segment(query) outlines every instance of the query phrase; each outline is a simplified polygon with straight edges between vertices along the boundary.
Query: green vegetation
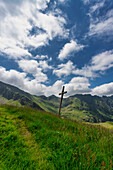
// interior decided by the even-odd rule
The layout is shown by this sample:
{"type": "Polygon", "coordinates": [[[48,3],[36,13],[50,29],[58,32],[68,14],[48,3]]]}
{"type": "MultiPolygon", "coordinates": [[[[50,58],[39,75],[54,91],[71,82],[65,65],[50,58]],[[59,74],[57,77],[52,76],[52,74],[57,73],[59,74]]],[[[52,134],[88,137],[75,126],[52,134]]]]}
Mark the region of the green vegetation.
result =
{"type": "MultiPolygon", "coordinates": [[[[109,97],[102,97],[87,95],[79,95],[81,94],[77,95],[71,96],[70,97],[63,99],[62,112],[62,116],[73,120],[98,123],[100,122],[113,121],[113,96],[109,97]]],[[[58,114],[60,101],[60,98],[57,97],[53,95],[48,97],[42,96],[35,96],[25,92],[13,86],[0,82],[0,103],[5,104],[17,106],[29,106],[36,109],[43,110],[47,112],[51,112],[57,114],[58,114]]]]}
{"type": "Polygon", "coordinates": [[[61,169],[84,170],[93,169],[97,170],[102,169],[113,169],[113,130],[104,128],[100,125],[95,125],[77,122],[75,122],[65,119],[60,118],[52,114],[51,114],[26,107],[0,106],[0,170],[8,170],[12,169],[17,170],[25,169],[23,170],[34,169],[46,169],[50,170],[58,169],[63,170],[61,169]]]}
{"type": "Polygon", "coordinates": [[[0,97],[0,103],[9,105],[18,106],[23,106],[17,101],[19,100],[15,100],[15,101],[12,99],[9,100],[1,96],[0,97]]]}
{"type": "Polygon", "coordinates": [[[24,105],[39,109],[39,110],[43,110],[42,109],[38,104],[33,101],[33,97],[32,95],[21,90],[15,87],[8,84],[6,84],[2,82],[0,82],[0,96],[1,98],[2,96],[2,100],[0,97],[0,102],[2,104],[14,105],[15,107],[15,105],[19,106],[23,105],[24,107],[24,105]]]}
{"type": "Polygon", "coordinates": [[[65,116],[65,117],[80,121],[93,122],[98,123],[96,122],[101,122],[112,121],[113,119],[113,97],[102,97],[87,95],[81,95],[79,94],[65,99],[62,111],[63,116],[65,116]]]}
{"type": "MultiPolygon", "coordinates": [[[[100,122],[113,121],[113,97],[102,97],[87,95],[77,95],[73,96],[63,99],[62,112],[62,116],[73,120],[89,122],[96,122],[94,123],[100,122]]],[[[39,97],[35,96],[35,102],[40,105],[41,108],[46,111],[53,112],[57,114],[58,114],[60,99],[55,96],[45,97],[46,96],[41,96],[39,97]]],[[[34,99],[34,96],[33,97],[34,99]]]]}
{"type": "Polygon", "coordinates": [[[32,98],[34,102],[36,102],[41,108],[47,112],[52,112],[58,114],[59,108],[60,99],[53,95],[49,97],[41,96],[36,97],[38,96],[31,96],[34,98],[32,98]]]}
{"type": "Polygon", "coordinates": [[[109,122],[99,123],[90,123],[86,122],[86,123],[91,125],[104,127],[108,129],[109,129],[113,130],[113,122],[109,122]]]}

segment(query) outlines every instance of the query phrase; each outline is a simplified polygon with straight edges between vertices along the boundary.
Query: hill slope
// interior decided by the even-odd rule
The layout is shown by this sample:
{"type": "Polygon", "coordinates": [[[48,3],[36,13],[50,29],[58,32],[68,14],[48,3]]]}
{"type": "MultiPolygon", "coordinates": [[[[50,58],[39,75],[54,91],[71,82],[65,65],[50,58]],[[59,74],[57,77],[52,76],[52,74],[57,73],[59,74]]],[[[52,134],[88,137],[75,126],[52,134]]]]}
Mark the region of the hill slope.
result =
{"type": "MultiPolygon", "coordinates": [[[[66,118],[69,118],[73,120],[83,121],[92,122],[97,122],[112,121],[113,119],[113,96],[109,97],[102,97],[87,95],[76,95],[63,99],[62,111],[61,115],[66,118]]],[[[58,114],[60,99],[55,96],[46,97],[44,96],[39,96],[41,97],[36,97],[35,100],[43,109],[47,111],[51,111],[58,114]]]]}
{"type": "Polygon", "coordinates": [[[65,117],[69,117],[73,119],[84,120],[82,121],[97,122],[106,121],[111,120],[112,122],[113,118],[113,97],[102,97],[87,95],[77,95],[70,97],[64,100],[64,102],[62,112],[65,117]]]}
{"type": "MultiPolygon", "coordinates": [[[[75,95],[64,99],[63,100],[62,111],[61,115],[66,118],[69,118],[73,120],[83,121],[92,122],[98,122],[113,121],[113,96],[109,97],[102,97],[87,95],[75,95]]],[[[60,100],[61,99],[53,95],[49,97],[41,96],[35,96],[25,92],[13,86],[0,82],[0,103],[4,104],[17,105],[15,106],[25,105],[42,110],[44,110],[48,112],[52,112],[56,114],[58,114],[60,100]]]]}
{"type": "Polygon", "coordinates": [[[42,109],[37,103],[33,102],[33,98],[32,95],[21,90],[16,87],[12,86],[8,84],[6,84],[2,82],[0,82],[0,103],[10,104],[17,105],[26,105],[31,107],[36,108],[40,110],[42,110],[42,109]]]}
{"type": "Polygon", "coordinates": [[[69,169],[73,170],[75,169],[79,170],[80,169],[84,170],[89,169],[112,169],[113,167],[112,160],[113,162],[113,132],[99,126],[90,125],[84,123],[74,122],[64,119],[57,117],[57,116],[29,108],[25,107],[24,108],[20,107],[4,106],[0,106],[0,170],[9,169],[7,170],[16,169],[25,169],[23,170],[32,169],[41,169],[39,170],[48,169],[69,169]]]}

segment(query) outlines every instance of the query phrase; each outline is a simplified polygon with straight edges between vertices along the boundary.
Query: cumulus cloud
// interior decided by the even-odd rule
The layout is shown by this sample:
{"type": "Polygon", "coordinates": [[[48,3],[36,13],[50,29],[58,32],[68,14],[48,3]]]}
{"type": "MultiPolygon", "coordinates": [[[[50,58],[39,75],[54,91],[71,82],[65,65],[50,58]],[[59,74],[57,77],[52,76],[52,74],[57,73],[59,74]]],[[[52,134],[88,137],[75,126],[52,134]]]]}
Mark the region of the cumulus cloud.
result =
{"type": "Polygon", "coordinates": [[[95,35],[104,34],[104,33],[109,35],[112,34],[113,34],[113,17],[111,17],[109,18],[96,23],[91,23],[90,28],[89,36],[90,34],[90,36],[95,35]]]}
{"type": "Polygon", "coordinates": [[[83,77],[75,77],[73,78],[72,78],[70,82],[65,84],[63,81],[60,80],[55,82],[53,85],[54,86],[49,86],[45,94],[47,95],[45,96],[49,96],[50,94],[54,94],[59,97],[59,92],[61,92],[63,84],[64,85],[65,85],[65,90],[69,93],[65,94],[64,98],[65,97],[72,96],[72,95],[79,94],[87,94],[91,93],[91,89],[89,88],[90,84],[87,78],[83,77]]]}
{"type": "Polygon", "coordinates": [[[38,47],[47,45],[49,42],[49,40],[52,40],[57,36],[64,38],[68,35],[68,31],[65,28],[66,21],[60,14],[56,16],[55,14],[50,11],[43,13],[42,11],[46,9],[47,5],[50,1],[51,0],[37,0],[33,1],[27,0],[23,1],[19,0],[18,2],[13,0],[7,1],[0,0],[0,9],[1,7],[0,14],[0,42],[1,46],[0,47],[0,51],[5,54],[9,55],[10,58],[14,58],[15,59],[20,58],[26,56],[31,56],[30,52],[28,51],[29,47],[38,48],[38,47]],[[34,27],[40,30],[40,29],[44,31],[42,32],[40,31],[36,31],[34,35],[30,34],[30,33],[34,27]]]}
{"type": "Polygon", "coordinates": [[[95,77],[99,75],[99,74],[103,74],[104,72],[112,67],[113,67],[113,50],[109,51],[107,51],[99,54],[93,57],[92,58],[91,63],[89,65],[85,65],[82,69],[75,69],[73,72],[73,74],[80,75],[87,77],[95,77]]]}
{"type": "Polygon", "coordinates": [[[0,43],[1,41],[0,49],[1,53],[6,57],[8,56],[8,58],[17,59],[22,58],[24,55],[24,59],[25,58],[31,57],[31,55],[28,50],[29,49],[26,49],[22,48],[20,44],[16,45],[18,44],[14,44],[16,43],[11,39],[3,38],[0,37],[0,43]]]}
{"type": "Polygon", "coordinates": [[[43,95],[46,88],[46,86],[40,83],[35,79],[31,80],[27,77],[27,74],[23,72],[24,73],[19,72],[15,70],[11,70],[7,71],[4,67],[0,67],[0,81],[2,81],[9,84],[13,85],[21,89],[22,90],[23,90],[32,94],[39,95],[43,95]]]}
{"type": "Polygon", "coordinates": [[[0,67],[0,80],[2,81],[13,85],[17,85],[17,83],[19,88],[19,86],[22,87],[24,86],[23,81],[23,80],[28,81],[28,79],[26,77],[26,73],[20,73],[15,70],[11,70],[7,71],[6,70],[4,67],[0,67]]]}
{"type": "Polygon", "coordinates": [[[45,74],[41,71],[47,71],[48,69],[52,69],[52,67],[48,65],[47,61],[42,61],[38,62],[35,60],[20,60],[19,62],[18,60],[19,67],[25,72],[30,74],[35,77],[38,82],[44,82],[48,79],[46,74],[45,74]]]}
{"type": "Polygon", "coordinates": [[[36,5],[37,9],[42,10],[47,8],[47,3],[51,2],[49,1],[51,0],[36,0],[36,3],[37,7],[36,5]]]}
{"type": "Polygon", "coordinates": [[[0,44],[2,44],[0,47],[0,51],[8,55],[9,55],[10,58],[18,58],[22,57],[26,55],[32,55],[28,52],[28,48],[29,46],[38,47],[47,44],[48,37],[47,34],[43,33],[44,34],[39,34],[35,36],[34,35],[32,36],[29,35],[30,30],[32,30],[32,26],[30,22],[30,18],[31,20],[33,16],[30,10],[30,3],[28,3],[26,0],[22,7],[22,5],[21,3],[19,4],[20,6],[16,6],[15,9],[13,5],[13,9],[15,12],[16,8],[18,12],[13,13],[11,9],[11,12],[10,9],[12,6],[12,4],[7,2],[3,2],[5,8],[7,12],[5,17],[1,19],[0,28],[0,44]],[[27,16],[26,13],[26,9],[28,10],[27,16]],[[29,6],[27,5],[29,4],[29,6]],[[20,7],[20,9],[18,8],[20,7]],[[25,9],[23,8],[25,7],[25,9]]]}
{"type": "Polygon", "coordinates": [[[112,67],[113,67],[113,50],[109,51],[107,51],[93,57],[92,60],[92,70],[97,71],[104,71],[112,67]]]}
{"type": "Polygon", "coordinates": [[[76,52],[81,50],[85,47],[83,45],[77,44],[77,42],[73,40],[71,40],[70,43],[65,44],[63,48],[60,52],[60,53],[58,57],[60,60],[66,59],[72,52],[76,52]]]}
{"type": "MultiPolygon", "coordinates": [[[[79,93],[89,93],[90,91],[90,89],[88,88],[90,85],[87,78],[81,77],[76,77],[71,80],[68,84],[65,84],[63,81],[59,80],[55,82],[52,86],[47,86],[41,83],[35,79],[30,79],[28,78],[26,73],[22,72],[19,72],[15,70],[7,70],[3,67],[0,67],[0,81],[2,81],[9,84],[13,85],[25,91],[35,95],[44,95],[49,96],[53,94],[57,96],[59,96],[59,92],[62,90],[62,86],[65,85],[68,92],[67,96],[79,93]]],[[[31,68],[31,72],[35,72],[36,71],[31,68]]]]}
{"type": "Polygon", "coordinates": [[[91,93],[91,89],[89,88],[90,84],[88,79],[84,77],[76,77],[72,78],[72,80],[67,84],[65,84],[66,88],[66,90],[69,92],[65,95],[67,96],[70,96],[76,94],[86,94],[91,93]]]}
{"type": "MultiPolygon", "coordinates": [[[[44,82],[48,79],[46,73],[45,75],[42,71],[42,65],[39,64],[41,63],[39,63],[35,60],[20,60],[19,62],[18,60],[19,67],[25,72],[30,74],[35,77],[35,79],[39,82],[44,82]]],[[[48,69],[49,67],[46,62],[45,65],[43,67],[48,69]]]]}
{"type": "MultiPolygon", "coordinates": [[[[74,77],[70,82],[65,84],[63,81],[59,80],[55,82],[52,86],[47,86],[39,82],[35,79],[30,79],[28,78],[26,73],[24,72],[19,72],[15,70],[7,70],[3,67],[0,67],[0,81],[2,81],[9,84],[13,85],[25,91],[35,95],[44,95],[49,96],[53,94],[57,96],[60,96],[58,95],[61,90],[63,85],[65,85],[66,89],[64,89],[68,91],[69,92],[65,95],[68,96],[76,94],[90,94],[94,95],[103,96],[104,95],[109,96],[113,95],[113,82],[99,86],[95,87],[94,89],[90,89],[90,84],[88,79],[84,77],[74,77]]],[[[34,72],[34,70],[31,71],[34,72]]]]}
{"type": "MultiPolygon", "coordinates": [[[[0,67],[0,81],[13,85],[25,91],[38,96],[43,95],[49,96],[53,94],[58,95],[61,89],[63,84],[65,83],[60,80],[61,81],[56,81],[52,86],[48,86],[48,87],[38,81],[36,80],[38,79],[30,79],[28,78],[26,73],[22,72],[22,73],[15,70],[7,70],[3,67],[0,67]]],[[[35,71],[31,69],[33,73],[35,71]]]]}
{"type": "Polygon", "coordinates": [[[48,61],[42,60],[44,61],[39,61],[39,62],[35,60],[19,60],[18,63],[20,68],[25,69],[24,71],[31,71],[33,69],[34,70],[35,69],[36,71],[36,68],[40,68],[41,70],[45,70],[52,69],[52,66],[49,66],[47,62],[48,61]]]}
{"type": "Polygon", "coordinates": [[[73,74],[81,76],[90,77],[88,78],[93,78],[99,76],[93,71],[92,71],[90,66],[85,65],[85,66],[80,69],[76,68],[77,69],[73,70],[73,74]]]}
{"type": "Polygon", "coordinates": [[[100,1],[95,4],[96,5],[91,6],[89,14],[90,18],[90,24],[89,31],[88,35],[90,36],[94,36],[95,34],[95,36],[102,35],[100,36],[109,35],[113,35],[113,16],[112,12],[113,12],[112,10],[107,11],[107,13],[102,16],[103,15],[98,15],[100,14],[99,10],[103,7],[104,7],[105,3],[105,0],[101,1],[100,1]],[[95,15],[92,14],[95,13],[95,15]],[[98,13],[97,11],[98,9],[98,13]]]}
{"type": "Polygon", "coordinates": [[[64,86],[64,82],[61,80],[59,80],[55,82],[52,86],[48,86],[46,90],[45,91],[45,95],[48,96],[53,95],[53,94],[57,96],[59,96],[59,93],[62,89],[63,84],[64,86]]]}
{"type": "Polygon", "coordinates": [[[62,64],[58,65],[58,69],[55,69],[53,70],[53,74],[58,75],[56,76],[60,77],[64,75],[64,76],[68,76],[68,75],[72,74],[72,73],[75,68],[72,62],[69,60],[66,64],[62,64]]]}
{"type": "Polygon", "coordinates": [[[45,30],[48,35],[50,40],[54,38],[53,37],[59,36],[63,37],[67,37],[68,33],[64,28],[64,26],[66,23],[66,21],[63,17],[59,16],[57,17],[53,15],[53,13],[44,14],[40,12],[37,13],[37,17],[38,23],[36,20],[36,23],[34,24],[36,24],[38,28],[43,28],[41,29],[45,30]]]}
{"type": "Polygon", "coordinates": [[[55,74],[59,77],[63,76],[63,75],[67,76],[71,74],[73,74],[86,77],[92,78],[97,77],[101,74],[102,74],[107,70],[113,67],[113,50],[109,50],[111,51],[106,51],[102,53],[98,54],[95,56],[93,56],[89,64],[88,64],[84,66],[80,69],[75,67],[75,65],[69,60],[66,64],[62,64],[58,65],[58,68],[56,69],[54,69],[53,74],[55,74]]]}
{"type": "Polygon", "coordinates": [[[44,59],[48,59],[48,56],[46,55],[36,55],[36,56],[32,58],[36,59],[40,59],[43,60],[44,59]]]}
{"type": "Polygon", "coordinates": [[[46,71],[50,69],[54,69],[53,68],[52,66],[48,65],[47,61],[43,60],[44,61],[39,61],[38,65],[42,70],[46,71]]]}
{"type": "Polygon", "coordinates": [[[107,84],[105,84],[98,86],[93,89],[92,90],[92,95],[105,96],[109,96],[113,95],[113,82],[107,84]]]}

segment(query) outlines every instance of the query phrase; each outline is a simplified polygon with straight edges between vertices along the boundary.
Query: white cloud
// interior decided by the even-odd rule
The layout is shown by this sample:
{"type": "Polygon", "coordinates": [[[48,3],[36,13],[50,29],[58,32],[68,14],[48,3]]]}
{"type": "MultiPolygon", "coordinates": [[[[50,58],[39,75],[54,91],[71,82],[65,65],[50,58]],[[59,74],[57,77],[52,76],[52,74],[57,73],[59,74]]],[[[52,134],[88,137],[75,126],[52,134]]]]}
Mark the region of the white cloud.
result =
{"type": "Polygon", "coordinates": [[[89,64],[88,64],[84,66],[80,69],[75,67],[71,61],[69,60],[66,64],[62,64],[58,65],[58,69],[55,69],[53,72],[53,74],[55,74],[59,77],[63,76],[63,75],[67,76],[71,74],[75,74],[76,75],[88,77],[92,78],[97,77],[102,74],[107,70],[111,68],[112,66],[113,68],[113,51],[111,50],[112,51],[107,51],[99,54],[95,56],[93,56],[89,64]]]}
{"type": "Polygon", "coordinates": [[[14,39],[2,38],[0,36],[0,43],[1,41],[0,50],[3,54],[6,54],[4,56],[6,57],[7,54],[9,58],[18,59],[23,57],[24,55],[25,58],[29,56],[31,57],[31,55],[28,51],[28,50],[21,47],[22,46],[18,44],[14,44],[16,43],[12,40],[14,39]]]}
{"type": "Polygon", "coordinates": [[[88,36],[89,34],[89,36],[98,35],[96,36],[101,35],[101,36],[108,35],[113,35],[113,16],[112,12],[113,12],[112,10],[110,10],[105,14],[107,15],[98,15],[100,14],[99,10],[103,7],[104,7],[105,3],[105,0],[101,0],[103,1],[100,1],[90,8],[89,16],[90,18],[90,24],[88,36]],[[92,14],[96,11],[95,15],[92,14]]]}
{"type": "Polygon", "coordinates": [[[95,4],[96,5],[91,6],[90,11],[92,13],[103,7],[105,3],[105,1],[102,1],[95,4]]]}
{"type": "Polygon", "coordinates": [[[83,45],[77,44],[77,42],[73,40],[71,40],[70,43],[65,44],[63,48],[60,52],[60,53],[58,57],[60,60],[66,59],[72,52],[76,52],[81,50],[85,47],[83,45]]]}
{"type": "Polygon", "coordinates": [[[48,59],[48,56],[46,55],[40,55],[42,56],[38,55],[32,58],[36,59],[40,59],[43,60],[44,59],[48,59]]]}
{"type": "Polygon", "coordinates": [[[105,96],[109,96],[113,95],[113,82],[107,84],[105,84],[98,86],[93,89],[92,90],[92,95],[105,96]]]}
{"type": "Polygon", "coordinates": [[[31,74],[35,74],[39,71],[41,71],[40,67],[39,69],[38,66],[38,62],[35,60],[21,60],[19,61],[18,62],[19,66],[23,71],[31,74]],[[38,70],[37,71],[37,69],[38,69],[38,70]]]}
{"type": "Polygon", "coordinates": [[[60,80],[56,81],[52,86],[48,86],[46,90],[45,91],[45,95],[48,96],[52,95],[53,94],[57,96],[59,96],[59,93],[62,89],[63,84],[64,86],[64,82],[60,80]]]}
{"type": "Polygon", "coordinates": [[[39,61],[38,65],[41,69],[42,67],[42,70],[46,71],[50,69],[53,69],[53,67],[49,65],[48,65],[47,61],[43,60],[44,61],[39,61]]]}
{"type": "Polygon", "coordinates": [[[39,95],[43,95],[46,88],[46,86],[40,83],[35,79],[31,80],[28,78],[26,73],[21,73],[15,70],[11,70],[7,71],[5,68],[1,67],[0,68],[0,81],[2,81],[9,84],[13,85],[21,89],[22,90],[23,90],[32,94],[39,95]]]}
{"type": "Polygon", "coordinates": [[[22,72],[22,73],[15,70],[11,70],[7,71],[4,67],[0,67],[0,81],[13,85],[23,90],[32,94],[40,96],[40,95],[44,95],[49,96],[53,94],[57,96],[59,96],[59,92],[62,90],[62,86],[65,85],[66,88],[65,89],[68,93],[64,96],[68,96],[76,94],[89,94],[89,93],[93,95],[97,95],[101,96],[106,95],[108,96],[113,95],[113,82],[99,86],[98,86],[93,89],[91,89],[89,88],[90,84],[87,78],[83,77],[76,77],[72,78],[72,79],[69,83],[65,84],[64,82],[60,80],[55,82],[52,86],[48,86],[48,87],[43,84],[40,83],[35,79],[32,80],[28,78],[26,73],[22,72]]]}
{"type": "Polygon", "coordinates": [[[46,32],[48,35],[51,41],[54,37],[58,36],[65,37],[67,37],[68,33],[64,28],[64,26],[66,23],[66,21],[63,17],[59,16],[57,17],[53,15],[53,13],[44,14],[40,12],[38,12],[37,15],[37,20],[35,24],[37,25],[37,27],[41,28],[46,31],[46,32]]]}
{"type": "Polygon", "coordinates": [[[47,79],[47,75],[42,72],[42,69],[50,69],[50,68],[46,62],[43,63],[45,64],[39,63],[35,60],[20,60],[19,62],[18,60],[19,67],[25,72],[33,75],[37,81],[38,82],[43,82],[47,81],[48,77],[47,79]]]}
{"type": "Polygon", "coordinates": [[[65,64],[60,64],[58,67],[58,69],[55,69],[53,72],[53,74],[58,75],[56,76],[61,77],[63,75],[67,76],[71,74],[72,74],[72,73],[75,68],[73,65],[73,64],[70,60],[65,64]]]}
{"type": "Polygon", "coordinates": [[[20,1],[22,0],[16,1],[12,0],[7,0],[5,1],[1,0],[0,5],[1,10],[0,11],[0,45],[1,43],[0,50],[1,52],[7,54],[11,58],[17,59],[26,56],[30,56],[32,55],[28,52],[29,47],[37,48],[41,46],[44,46],[48,44],[49,40],[52,40],[54,37],[59,36],[64,38],[68,35],[68,31],[66,31],[64,27],[65,27],[66,21],[60,14],[56,16],[51,12],[45,13],[45,14],[40,11],[46,9],[47,5],[50,1],[51,0],[37,0],[29,1],[31,0],[20,1]],[[29,33],[31,32],[34,26],[38,28],[43,30],[43,34],[42,32],[37,32],[34,36],[29,33]]]}
{"type": "Polygon", "coordinates": [[[58,0],[59,3],[66,3],[70,0],[58,0]]]}
{"type": "Polygon", "coordinates": [[[110,17],[110,18],[100,21],[96,23],[91,23],[90,28],[89,36],[90,34],[90,36],[94,35],[98,34],[96,35],[103,34],[109,34],[107,35],[113,34],[113,17],[110,17]]]}
{"type": "Polygon", "coordinates": [[[3,67],[0,67],[0,80],[7,83],[14,85],[18,85],[19,88],[20,86],[20,88],[24,86],[23,80],[28,81],[30,80],[26,78],[26,73],[22,73],[15,71],[17,70],[13,70],[5,71],[7,70],[3,67]]]}
{"type": "Polygon", "coordinates": [[[107,51],[99,54],[93,57],[92,58],[91,63],[90,65],[86,65],[81,69],[75,69],[73,72],[73,74],[77,75],[81,75],[87,77],[95,77],[99,75],[99,74],[103,74],[104,72],[112,67],[113,67],[113,51],[111,50],[112,51],[107,51]]]}
{"type": "Polygon", "coordinates": [[[80,69],[76,68],[77,69],[73,70],[73,74],[81,76],[89,77],[94,78],[92,77],[97,77],[98,75],[94,72],[91,70],[91,67],[86,65],[87,66],[85,66],[80,69]]]}
{"type": "Polygon", "coordinates": [[[84,77],[74,77],[70,82],[66,84],[62,81],[60,80],[56,81],[52,86],[47,87],[46,92],[45,90],[45,95],[48,96],[52,95],[53,94],[59,97],[60,97],[59,94],[61,92],[63,84],[64,85],[65,85],[65,89],[67,92],[64,97],[66,97],[76,94],[87,94],[91,93],[91,89],[89,87],[90,85],[88,79],[84,77]]]}
{"type": "MultiPolygon", "coordinates": [[[[15,70],[11,70],[7,71],[4,67],[0,67],[0,81],[13,85],[21,89],[22,90],[23,90],[32,94],[40,96],[40,95],[44,95],[49,96],[53,94],[58,95],[61,89],[63,84],[65,83],[61,81],[60,79],[60,81],[56,81],[52,86],[48,86],[48,87],[43,84],[42,84],[35,79],[32,80],[28,78],[26,73],[22,73],[15,70]]],[[[34,70],[31,71],[34,72],[34,70]]]]}
{"type": "Polygon", "coordinates": [[[93,57],[92,60],[92,64],[91,62],[92,66],[91,65],[92,69],[92,70],[97,71],[104,71],[112,67],[113,67],[113,50],[109,51],[107,51],[93,57]]]}
{"type": "Polygon", "coordinates": [[[35,48],[36,48],[47,45],[48,43],[49,38],[47,34],[45,33],[41,33],[43,34],[39,34],[35,36],[30,36],[26,38],[25,47],[26,45],[29,49],[29,46],[31,46],[35,48]]]}
{"type": "Polygon", "coordinates": [[[37,9],[42,10],[47,8],[47,3],[51,2],[49,1],[51,0],[36,0],[36,5],[37,9]]]}
{"type": "MultiPolygon", "coordinates": [[[[21,6],[20,5],[20,10],[22,10],[22,12],[20,11],[14,15],[9,13],[8,9],[6,9],[8,11],[7,14],[4,19],[1,20],[0,27],[0,44],[2,44],[0,47],[0,51],[7,54],[11,58],[19,58],[24,56],[25,55],[29,55],[30,57],[30,53],[28,51],[28,47],[30,46],[37,47],[42,46],[48,43],[48,38],[47,34],[39,34],[36,36],[29,36],[29,31],[32,30],[32,26],[29,21],[30,20],[30,16],[26,16],[21,6]]],[[[5,4],[4,3],[5,8],[6,8],[5,4]]],[[[30,15],[29,12],[28,14],[30,15]]]]}
{"type": "Polygon", "coordinates": [[[66,95],[66,96],[70,96],[76,94],[87,94],[91,92],[91,89],[89,87],[90,85],[88,79],[84,77],[76,77],[72,78],[72,80],[67,84],[65,84],[66,88],[65,90],[69,91],[68,92],[66,95]]]}

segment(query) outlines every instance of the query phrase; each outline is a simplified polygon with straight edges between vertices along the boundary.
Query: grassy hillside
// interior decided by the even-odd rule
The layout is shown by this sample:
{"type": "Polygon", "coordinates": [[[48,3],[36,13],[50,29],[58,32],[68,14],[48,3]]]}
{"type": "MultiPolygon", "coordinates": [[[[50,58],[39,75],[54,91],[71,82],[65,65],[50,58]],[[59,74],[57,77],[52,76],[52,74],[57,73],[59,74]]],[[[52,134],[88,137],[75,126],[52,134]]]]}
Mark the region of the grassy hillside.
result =
{"type": "Polygon", "coordinates": [[[35,103],[33,100],[33,96],[32,95],[21,90],[16,87],[12,86],[8,84],[6,84],[2,82],[0,82],[0,96],[2,99],[1,98],[0,103],[4,104],[5,101],[6,104],[15,105],[15,104],[18,105],[16,104],[21,105],[25,106],[24,105],[28,106],[42,110],[42,108],[37,104],[39,103],[35,103]]]}
{"type": "Polygon", "coordinates": [[[14,169],[12,170],[21,169],[25,170],[30,169],[46,169],[50,170],[59,169],[76,169],[80,170],[93,169],[113,169],[113,131],[100,126],[101,125],[93,125],[84,123],[74,122],[60,118],[55,115],[25,107],[25,108],[10,106],[0,106],[0,170],[7,170],[14,169]]]}
{"type": "MultiPolygon", "coordinates": [[[[72,119],[73,120],[91,122],[98,122],[113,121],[113,97],[102,97],[87,95],[77,95],[73,96],[63,99],[62,111],[61,115],[66,118],[72,119]]],[[[54,112],[54,113],[58,114],[60,99],[55,96],[46,97],[44,96],[36,97],[38,96],[32,96],[34,97],[33,100],[34,101],[37,103],[46,111],[54,112]]]]}
{"type": "Polygon", "coordinates": [[[74,119],[75,120],[91,122],[98,122],[113,121],[113,98],[111,97],[103,97],[87,95],[76,95],[71,97],[70,97],[64,100],[63,104],[62,115],[68,118],[74,119]]]}
{"type": "Polygon", "coordinates": [[[41,96],[33,96],[33,98],[32,98],[34,102],[36,102],[41,108],[47,112],[52,112],[58,114],[60,102],[60,98],[57,97],[53,95],[49,97],[41,96]]]}
{"type": "MultiPolygon", "coordinates": [[[[62,111],[61,115],[66,118],[72,119],[73,120],[89,122],[96,122],[94,123],[100,122],[113,121],[113,96],[109,97],[102,97],[87,95],[79,95],[81,94],[73,96],[63,99],[62,111]]],[[[44,110],[47,112],[51,112],[57,114],[58,114],[60,101],[60,98],[57,97],[53,95],[48,97],[42,96],[35,96],[25,92],[13,86],[0,82],[0,103],[5,104],[17,106],[25,106],[23,105],[29,106],[33,108],[38,108],[36,109],[44,110]]]]}

